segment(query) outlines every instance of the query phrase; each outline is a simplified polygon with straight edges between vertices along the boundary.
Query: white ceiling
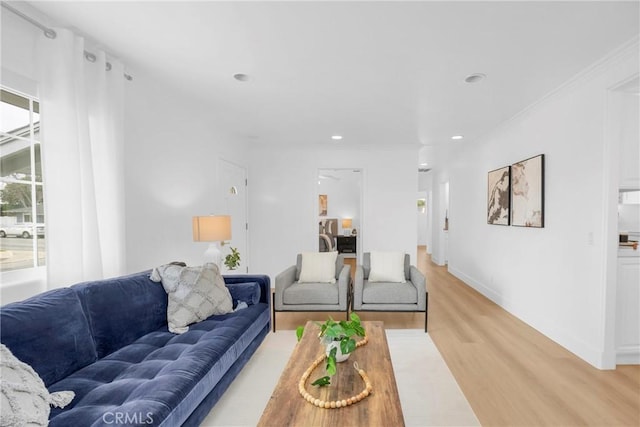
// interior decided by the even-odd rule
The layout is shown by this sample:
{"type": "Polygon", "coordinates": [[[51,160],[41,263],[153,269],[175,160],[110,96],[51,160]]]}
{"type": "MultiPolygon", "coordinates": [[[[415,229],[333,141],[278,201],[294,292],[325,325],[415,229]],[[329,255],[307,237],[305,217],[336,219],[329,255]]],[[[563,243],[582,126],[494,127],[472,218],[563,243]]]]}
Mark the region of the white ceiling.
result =
{"type": "Polygon", "coordinates": [[[159,80],[207,103],[212,120],[253,144],[338,144],[342,146],[436,146],[450,142],[451,135],[464,134],[466,144],[502,123],[614,49],[639,35],[639,2],[524,2],[520,1],[502,2],[206,2],[30,2],[57,22],[95,40],[126,63],[127,72],[143,80],[150,70],[159,80]],[[470,73],[484,73],[488,78],[474,86],[463,81],[470,73]],[[250,80],[244,84],[233,79],[234,73],[248,73],[250,80]],[[333,133],[345,136],[341,143],[331,142],[333,133]]]}

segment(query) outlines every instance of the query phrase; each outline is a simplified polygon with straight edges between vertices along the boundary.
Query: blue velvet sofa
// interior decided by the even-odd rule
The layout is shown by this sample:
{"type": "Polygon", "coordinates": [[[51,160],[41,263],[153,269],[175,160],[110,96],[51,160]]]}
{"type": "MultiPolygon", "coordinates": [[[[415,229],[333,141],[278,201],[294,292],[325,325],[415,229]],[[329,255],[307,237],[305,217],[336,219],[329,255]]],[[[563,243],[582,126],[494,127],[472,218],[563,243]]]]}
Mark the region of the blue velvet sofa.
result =
{"type": "Polygon", "coordinates": [[[178,335],[168,332],[166,316],[167,296],[161,284],[149,280],[149,271],[128,276],[79,284],[42,293],[24,301],[8,304],[0,308],[0,341],[10,349],[17,358],[32,366],[42,379],[50,392],[72,390],[77,395],[64,409],[52,408],[49,420],[51,426],[70,427],[128,425],[153,426],[196,426],[202,421],[258,347],[270,329],[270,281],[267,275],[240,275],[223,277],[235,303],[239,300],[247,303],[248,307],[191,325],[188,332],[178,335]]]}

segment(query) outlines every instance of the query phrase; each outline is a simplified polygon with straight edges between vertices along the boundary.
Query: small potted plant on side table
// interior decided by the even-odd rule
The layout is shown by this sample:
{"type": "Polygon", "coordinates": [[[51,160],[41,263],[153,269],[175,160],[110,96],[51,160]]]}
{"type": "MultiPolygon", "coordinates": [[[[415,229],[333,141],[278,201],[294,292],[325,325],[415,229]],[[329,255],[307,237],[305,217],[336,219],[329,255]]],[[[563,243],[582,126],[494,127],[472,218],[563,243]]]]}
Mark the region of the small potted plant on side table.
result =
{"type": "Polygon", "coordinates": [[[230,270],[234,270],[238,268],[240,264],[240,260],[241,261],[239,252],[237,248],[231,247],[230,248],[231,253],[226,255],[225,259],[224,260],[224,265],[230,270]]]}

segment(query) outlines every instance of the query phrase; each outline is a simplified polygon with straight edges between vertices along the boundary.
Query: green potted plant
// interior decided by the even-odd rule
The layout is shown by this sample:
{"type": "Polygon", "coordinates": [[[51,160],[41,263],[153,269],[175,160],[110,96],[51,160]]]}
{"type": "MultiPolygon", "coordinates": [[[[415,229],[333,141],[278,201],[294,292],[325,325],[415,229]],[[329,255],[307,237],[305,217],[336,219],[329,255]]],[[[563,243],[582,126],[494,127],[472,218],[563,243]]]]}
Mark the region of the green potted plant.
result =
{"type": "Polygon", "coordinates": [[[225,259],[224,260],[224,265],[230,270],[234,270],[238,268],[241,260],[239,252],[237,248],[231,247],[230,248],[231,253],[226,255],[225,259]]]}
{"type": "MultiPolygon", "coordinates": [[[[330,384],[330,377],[336,374],[336,363],[346,360],[349,356],[357,347],[354,337],[357,336],[364,337],[366,334],[359,317],[356,313],[351,313],[350,320],[337,322],[330,317],[323,323],[315,322],[320,329],[318,336],[322,344],[326,346],[326,371],[328,375],[320,378],[313,382],[312,385],[321,386],[330,384]]],[[[299,326],[296,331],[298,341],[300,341],[304,332],[304,326],[299,326]]]]}

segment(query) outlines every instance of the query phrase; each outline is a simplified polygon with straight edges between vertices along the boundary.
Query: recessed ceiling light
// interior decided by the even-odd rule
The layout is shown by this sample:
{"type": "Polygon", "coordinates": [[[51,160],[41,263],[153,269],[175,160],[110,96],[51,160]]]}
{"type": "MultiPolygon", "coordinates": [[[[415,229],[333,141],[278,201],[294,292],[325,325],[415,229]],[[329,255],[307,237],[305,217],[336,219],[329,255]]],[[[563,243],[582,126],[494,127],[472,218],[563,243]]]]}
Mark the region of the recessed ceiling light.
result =
{"type": "Polygon", "coordinates": [[[461,135],[455,135],[450,138],[453,140],[459,140],[463,139],[463,136],[461,135]]]}
{"type": "Polygon", "coordinates": [[[336,140],[341,140],[344,138],[340,135],[333,135],[331,138],[331,139],[336,140]]]}
{"type": "Polygon", "coordinates": [[[476,83],[480,82],[486,78],[486,75],[481,73],[475,73],[468,76],[464,79],[465,82],[470,83],[476,83]]]}
{"type": "Polygon", "coordinates": [[[428,166],[428,163],[424,162],[426,163],[420,163],[420,166],[428,166]]]}
{"type": "Polygon", "coordinates": [[[245,82],[249,80],[249,76],[245,74],[239,73],[238,74],[234,74],[234,79],[236,79],[238,81],[245,82]]]}

